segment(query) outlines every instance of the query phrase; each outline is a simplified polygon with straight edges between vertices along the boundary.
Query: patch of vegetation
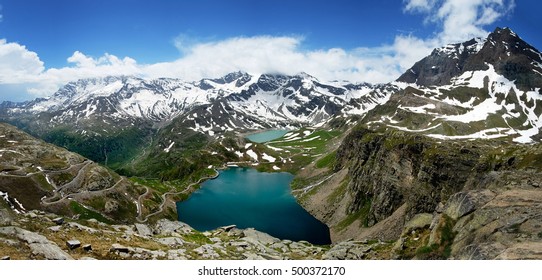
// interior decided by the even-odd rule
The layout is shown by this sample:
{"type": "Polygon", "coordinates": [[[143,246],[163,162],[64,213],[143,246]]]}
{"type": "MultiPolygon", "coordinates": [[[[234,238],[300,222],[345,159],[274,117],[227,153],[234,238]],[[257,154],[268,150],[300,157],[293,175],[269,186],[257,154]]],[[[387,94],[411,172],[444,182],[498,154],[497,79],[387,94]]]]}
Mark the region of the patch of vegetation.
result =
{"type": "Polygon", "coordinates": [[[327,197],[327,202],[330,204],[339,202],[338,201],[338,199],[343,197],[346,192],[349,181],[348,180],[344,180],[338,187],[334,189],[332,193],[327,197]]]}
{"type": "Polygon", "coordinates": [[[74,213],[79,215],[79,219],[84,219],[86,220],[91,219],[95,219],[101,222],[108,224],[113,224],[111,223],[113,222],[106,218],[101,214],[86,208],[77,202],[75,201],[71,201],[70,203],[70,207],[71,209],[74,213]]]}
{"type": "Polygon", "coordinates": [[[421,259],[448,259],[451,254],[451,247],[456,234],[453,230],[455,223],[449,216],[443,215],[441,221],[438,226],[440,238],[438,243],[433,244],[421,247],[416,250],[416,258],[421,259]]]}
{"type": "Polygon", "coordinates": [[[355,212],[350,214],[344,219],[336,225],[336,229],[339,231],[343,230],[357,220],[360,220],[361,224],[361,226],[366,227],[368,226],[368,215],[371,207],[372,201],[369,199],[365,199],[362,203],[361,207],[355,212]]]}
{"type": "Polygon", "coordinates": [[[187,235],[183,235],[184,240],[200,245],[208,244],[212,244],[212,241],[207,237],[200,232],[194,232],[192,233],[187,235]]]}
{"type": "Polygon", "coordinates": [[[51,179],[57,186],[61,186],[72,181],[75,177],[75,176],[71,174],[66,172],[61,172],[63,173],[58,173],[49,175],[51,179]]]}
{"type": "Polygon", "coordinates": [[[140,152],[146,143],[147,131],[135,125],[133,128],[127,128],[118,132],[104,135],[81,135],[74,131],[68,127],[58,127],[43,135],[43,140],[65,148],[71,151],[76,152],[96,162],[103,164],[112,168],[117,169],[140,152]]]}
{"type": "Polygon", "coordinates": [[[328,168],[332,166],[334,164],[336,156],[337,151],[334,151],[316,161],[315,166],[318,168],[328,168]]]}

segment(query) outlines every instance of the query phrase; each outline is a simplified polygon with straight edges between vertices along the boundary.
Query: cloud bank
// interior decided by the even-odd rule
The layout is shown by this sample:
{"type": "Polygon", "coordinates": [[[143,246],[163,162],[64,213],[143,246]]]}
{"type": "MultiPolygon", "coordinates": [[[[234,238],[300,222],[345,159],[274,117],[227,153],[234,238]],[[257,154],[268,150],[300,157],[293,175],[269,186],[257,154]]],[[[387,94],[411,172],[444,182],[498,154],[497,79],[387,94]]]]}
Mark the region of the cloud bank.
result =
{"type": "Polygon", "coordinates": [[[514,9],[515,1],[497,0],[404,0],[404,12],[425,15],[424,23],[436,25],[438,31],[434,36],[427,38],[420,38],[410,35],[397,35],[392,43],[375,48],[367,48],[361,47],[349,50],[339,48],[308,50],[302,49],[304,38],[300,36],[271,36],[237,37],[217,41],[199,42],[186,36],[179,36],[174,44],[184,56],[174,61],[151,64],[141,64],[129,57],[120,58],[107,53],[100,57],[91,57],[76,50],[67,60],[68,67],[46,69],[38,54],[29,50],[23,45],[0,40],[0,85],[14,85],[25,88],[29,98],[50,95],[64,84],[77,79],[113,75],[133,75],[146,78],[171,77],[191,81],[203,78],[215,78],[239,70],[254,74],[271,73],[296,74],[300,72],[306,72],[323,80],[348,80],[354,82],[384,83],[393,80],[420,59],[430,53],[433,48],[446,44],[463,41],[475,37],[483,37],[488,33],[484,28],[510,13],[514,9]]]}

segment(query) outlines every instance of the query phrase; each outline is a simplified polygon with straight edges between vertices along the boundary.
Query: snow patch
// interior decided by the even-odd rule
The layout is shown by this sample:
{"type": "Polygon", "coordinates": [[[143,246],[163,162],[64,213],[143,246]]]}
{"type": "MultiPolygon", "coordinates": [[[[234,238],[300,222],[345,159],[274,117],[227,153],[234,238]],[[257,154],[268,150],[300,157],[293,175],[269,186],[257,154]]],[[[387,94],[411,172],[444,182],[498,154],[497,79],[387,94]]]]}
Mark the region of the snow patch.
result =
{"type": "Polygon", "coordinates": [[[273,156],[268,155],[265,153],[263,153],[262,158],[262,159],[267,160],[267,161],[272,163],[276,161],[276,158],[272,157],[273,156]]]}
{"type": "Polygon", "coordinates": [[[175,143],[176,142],[172,142],[168,147],[164,149],[164,152],[169,153],[170,149],[172,148],[175,143]]]}
{"type": "Polygon", "coordinates": [[[253,150],[250,150],[246,151],[246,154],[250,157],[257,161],[258,161],[258,156],[253,150]]]}

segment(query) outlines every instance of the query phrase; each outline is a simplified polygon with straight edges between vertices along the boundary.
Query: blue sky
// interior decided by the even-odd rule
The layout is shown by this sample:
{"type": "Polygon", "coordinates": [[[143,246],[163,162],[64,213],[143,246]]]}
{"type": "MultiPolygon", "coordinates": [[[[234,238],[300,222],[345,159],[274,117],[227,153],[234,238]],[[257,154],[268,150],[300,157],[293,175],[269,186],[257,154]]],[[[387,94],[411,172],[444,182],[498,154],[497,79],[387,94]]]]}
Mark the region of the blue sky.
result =
{"type": "Polygon", "coordinates": [[[479,0],[442,0],[362,1],[339,0],[287,1],[210,0],[188,1],[158,0],[149,1],[133,0],[0,0],[0,100],[19,101],[52,94],[60,86],[74,79],[115,74],[134,75],[151,78],[166,76],[194,80],[206,77],[217,77],[232,71],[241,70],[256,74],[266,72],[282,72],[289,74],[304,71],[323,80],[345,79],[357,82],[389,82],[436,47],[444,44],[464,41],[475,36],[484,36],[498,26],[508,26],[538,49],[542,49],[540,13],[542,6],[541,1],[479,0]]]}

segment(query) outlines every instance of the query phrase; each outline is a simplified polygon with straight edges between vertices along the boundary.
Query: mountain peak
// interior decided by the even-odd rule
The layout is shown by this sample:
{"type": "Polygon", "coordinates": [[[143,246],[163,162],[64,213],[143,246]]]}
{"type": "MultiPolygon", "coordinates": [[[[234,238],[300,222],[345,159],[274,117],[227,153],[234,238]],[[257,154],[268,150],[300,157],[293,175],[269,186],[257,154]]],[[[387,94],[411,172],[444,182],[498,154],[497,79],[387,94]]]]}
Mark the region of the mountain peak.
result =
{"type": "Polygon", "coordinates": [[[516,80],[519,87],[530,88],[539,83],[538,72],[542,72],[542,56],[539,51],[524,41],[509,28],[502,28],[498,27],[485,38],[475,38],[462,43],[452,44],[436,49],[428,56],[419,61],[398,78],[399,82],[413,83],[424,86],[440,86],[449,84],[452,78],[456,77],[467,71],[488,70],[488,64],[492,64],[497,72],[512,81],[516,80]]]}

